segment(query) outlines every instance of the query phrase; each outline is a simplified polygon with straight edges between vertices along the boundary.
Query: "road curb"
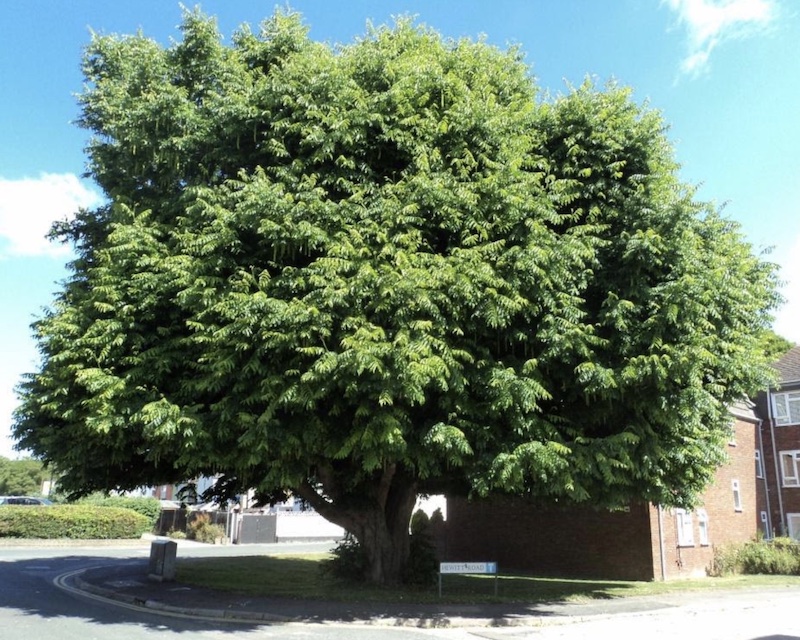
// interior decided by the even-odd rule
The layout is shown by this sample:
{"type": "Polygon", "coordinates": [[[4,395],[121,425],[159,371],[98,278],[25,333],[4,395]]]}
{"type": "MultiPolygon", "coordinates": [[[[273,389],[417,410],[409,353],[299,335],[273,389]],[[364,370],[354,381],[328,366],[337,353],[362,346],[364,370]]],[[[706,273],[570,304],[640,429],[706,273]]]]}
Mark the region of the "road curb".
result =
{"type": "Polygon", "coordinates": [[[319,603],[309,602],[308,614],[294,615],[280,614],[262,610],[239,610],[169,604],[161,600],[122,592],[93,582],[85,577],[88,572],[106,569],[108,565],[93,565],[62,574],[53,579],[53,584],[59,588],[77,595],[101,601],[108,604],[142,612],[179,618],[250,625],[274,625],[295,623],[433,629],[462,628],[502,628],[517,627],[538,628],[576,624],[612,618],[632,618],[648,616],[679,615],[682,610],[713,609],[725,610],[726,606],[720,602],[694,602],[686,609],[688,602],[672,601],[667,599],[651,600],[647,605],[634,610],[621,608],[611,611],[586,611],[578,604],[571,612],[543,611],[539,613],[510,612],[506,615],[482,616],[477,612],[438,611],[416,615],[383,615],[366,611],[358,613],[337,611],[320,613],[319,603]]]}
{"type": "Polygon", "coordinates": [[[492,617],[480,618],[464,618],[457,616],[442,615],[422,617],[365,617],[354,620],[321,620],[318,615],[300,616],[288,616],[262,611],[236,611],[232,610],[174,606],[155,599],[147,599],[130,595],[92,583],[82,577],[89,570],[103,568],[97,566],[84,568],[57,576],[53,581],[54,585],[63,590],[125,608],[174,617],[220,621],[242,624],[281,624],[298,623],[321,624],[325,623],[370,626],[402,627],[426,629],[469,627],[506,627],[517,626],[536,627],[565,624],[579,620],[559,617],[544,622],[544,616],[520,617],[513,619],[492,617]]]}
{"type": "Polygon", "coordinates": [[[229,610],[174,606],[155,599],[145,599],[129,595],[91,583],[81,577],[89,568],[79,570],[62,574],[54,579],[53,583],[57,588],[115,605],[123,606],[127,608],[175,617],[244,623],[286,623],[300,621],[295,618],[264,612],[234,612],[229,610]]]}

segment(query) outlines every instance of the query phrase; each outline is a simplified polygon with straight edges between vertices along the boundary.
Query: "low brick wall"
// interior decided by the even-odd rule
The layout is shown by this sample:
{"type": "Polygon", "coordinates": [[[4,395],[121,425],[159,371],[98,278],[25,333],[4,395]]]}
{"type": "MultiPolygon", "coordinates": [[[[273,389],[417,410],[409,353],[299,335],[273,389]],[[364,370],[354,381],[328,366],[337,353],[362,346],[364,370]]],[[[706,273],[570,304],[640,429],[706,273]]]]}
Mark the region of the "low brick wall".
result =
{"type": "Polygon", "coordinates": [[[563,577],[628,580],[653,580],[654,576],[649,509],[645,504],[636,504],[625,510],[613,511],[588,507],[576,508],[538,507],[523,500],[499,498],[471,501],[455,498],[448,500],[448,520],[439,538],[439,550],[442,561],[497,561],[501,571],[510,570],[563,577]]]}

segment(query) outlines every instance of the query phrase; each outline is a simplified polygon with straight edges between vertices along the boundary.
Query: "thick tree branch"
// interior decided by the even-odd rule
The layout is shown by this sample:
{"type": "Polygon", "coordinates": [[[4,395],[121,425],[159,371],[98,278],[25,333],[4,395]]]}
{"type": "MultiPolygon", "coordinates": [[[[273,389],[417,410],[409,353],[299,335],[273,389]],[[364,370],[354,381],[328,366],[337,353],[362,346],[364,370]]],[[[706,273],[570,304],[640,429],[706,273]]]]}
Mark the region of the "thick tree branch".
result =
{"type": "Polygon", "coordinates": [[[330,463],[324,462],[326,463],[318,463],[316,467],[316,474],[319,480],[322,484],[326,494],[335,502],[341,499],[342,496],[340,486],[333,469],[330,463]]]}
{"type": "Polygon", "coordinates": [[[329,502],[324,497],[320,495],[314,487],[307,480],[293,489],[294,493],[307,502],[319,513],[325,518],[334,521],[332,515],[335,510],[329,502]]]}
{"type": "Polygon", "coordinates": [[[376,489],[376,499],[382,510],[385,509],[393,480],[397,470],[397,463],[392,463],[384,466],[383,474],[376,489]]]}

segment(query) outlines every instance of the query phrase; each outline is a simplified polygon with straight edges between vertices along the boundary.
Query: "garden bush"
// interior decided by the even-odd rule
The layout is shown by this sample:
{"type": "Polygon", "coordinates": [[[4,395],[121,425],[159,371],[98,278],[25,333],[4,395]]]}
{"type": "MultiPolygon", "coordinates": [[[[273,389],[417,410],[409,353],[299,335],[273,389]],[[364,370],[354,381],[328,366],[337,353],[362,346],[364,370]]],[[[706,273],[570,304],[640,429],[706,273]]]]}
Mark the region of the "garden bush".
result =
{"type": "Polygon", "coordinates": [[[404,580],[405,584],[423,587],[435,585],[438,577],[438,562],[435,545],[427,532],[411,534],[409,559],[404,571],[404,580]]]}
{"type": "Polygon", "coordinates": [[[223,527],[217,524],[212,523],[208,514],[198,514],[187,526],[187,537],[198,542],[210,543],[214,543],[225,536],[225,531],[223,527]]]}
{"type": "Polygon", "coordinates": [[[152,529],[151,519],[128,508],[100,507],[89,505],[55,505],[46,507],[16,506],[0,506],[0,537],[52,539],[123,539],[138,538],[152,529]]]}
{"type": "Polygon", "coordinates": [[[739,545],[722,545],[714,548],[714,554],[712,563],[708,570],[708,574],[712,577],[723,577],[742,573],[740,558],[742,547],[739,545]]]}
{"type": "Polygon", "coordinates": [[[432,536],[432,521],[423,510],[419,509],[413,514],[410,525],[410,552],[408,561],[404,571],[404,582],[410,585],[423,586],[430,586],[435,584],[438,576],[438,562],[435,545],[432,536]]]}
{"type": "Polygon", "coordinates": [[[770,542],[756,542],[745,544],[739,556],[743,574],[752,574],[800,575],[800,546],[792,542],[786,543],[783,539],[777,538],[770,542]]]}
{"type": "Polygon", "coordinates": [[[786,538],[776,538],[771,541],[756,541],[737,546],[728,546],[715,549],[713,564],[709,572],[713,576],[718,576],[734,574],[800,575],[800,545],[792,539],[786,538]]]}
{"type": "Polygon", "coordinates": [[[350,582],[357,582],[362,580],[367,566],[366,554],[356,538],[352,534],[348,533],[331,552],[332,558],[324,562],[322,566],[323,572],[330,575],[339,580],[350,582]]]}

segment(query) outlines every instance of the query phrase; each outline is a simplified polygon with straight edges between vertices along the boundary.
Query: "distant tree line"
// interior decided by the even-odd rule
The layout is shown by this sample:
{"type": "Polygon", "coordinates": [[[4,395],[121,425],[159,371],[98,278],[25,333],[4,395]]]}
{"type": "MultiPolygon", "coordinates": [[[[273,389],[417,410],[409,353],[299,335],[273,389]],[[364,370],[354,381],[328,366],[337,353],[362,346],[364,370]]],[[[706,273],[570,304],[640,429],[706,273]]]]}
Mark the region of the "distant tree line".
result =
{"type": "Polygon", "coordinates": [[[47,478],[47,472],[40,461],[31,459],[13,460],[0,456],[0,495],[40,495],[43,481],[47,478]]]}

